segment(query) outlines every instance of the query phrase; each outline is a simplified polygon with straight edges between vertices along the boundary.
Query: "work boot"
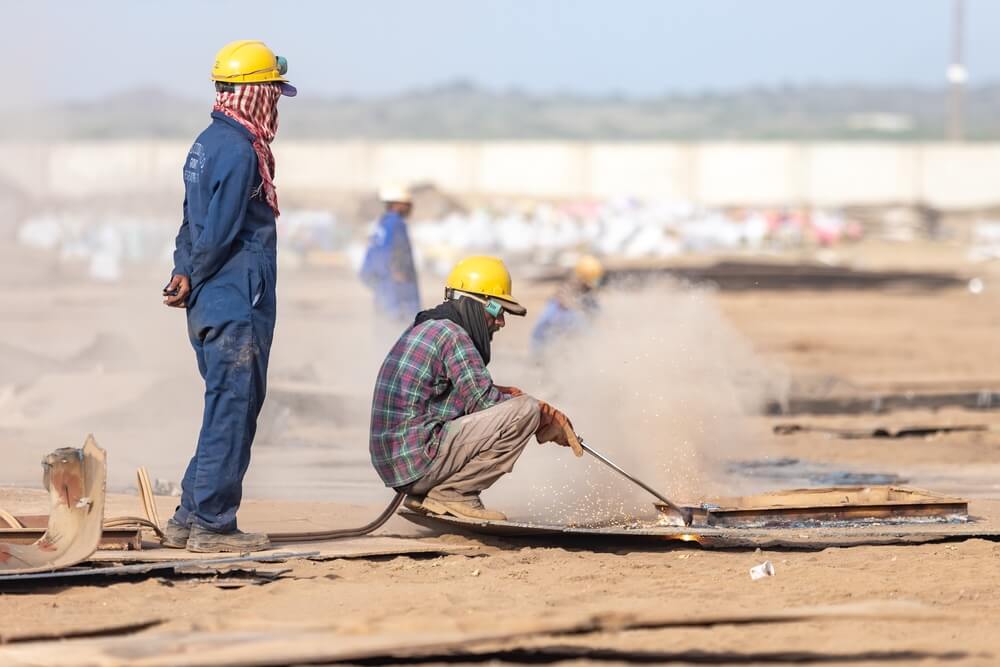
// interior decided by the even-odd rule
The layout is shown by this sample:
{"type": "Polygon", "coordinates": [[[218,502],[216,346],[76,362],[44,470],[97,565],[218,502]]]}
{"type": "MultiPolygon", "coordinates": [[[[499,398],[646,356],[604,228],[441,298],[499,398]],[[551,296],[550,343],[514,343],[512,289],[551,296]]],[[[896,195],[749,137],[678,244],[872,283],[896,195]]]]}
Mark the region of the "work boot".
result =
{"type": "Polygon", "coordinates": [[[162,530],[161,544],[165,547],[178,549],[182,549],[186,548],[190,532],[190,527],[179,523],[172,518],[167,523],[162,530]]]}
{"type": "Polygon", "coordinates": [[[422,496],[407,494],[403,503],[404,507],[412,511],[423,513],[427,512],[423,505],[424,496],[422,496]]]}
{"type": "Polygon", "coordinates": [[[462,502],[452,501],[445,501],[429,497],[425,497],[422,502],[423,509],[428,512],[440,515],[450,515],[464,519],[492,521],[507,521],[506,515],[498,511],[486,509],[478,497],[471,501],[462,502]]]}
{"type": "Polygon", "coordinates": [[[230,552],[244,553],[270,549],[271,544],[266,534],[260,533],[247,533],[237,530],[225,533],[214,532],[195,524],[191,528],[186,547],[188,551],[201,553],[230,552]]]}

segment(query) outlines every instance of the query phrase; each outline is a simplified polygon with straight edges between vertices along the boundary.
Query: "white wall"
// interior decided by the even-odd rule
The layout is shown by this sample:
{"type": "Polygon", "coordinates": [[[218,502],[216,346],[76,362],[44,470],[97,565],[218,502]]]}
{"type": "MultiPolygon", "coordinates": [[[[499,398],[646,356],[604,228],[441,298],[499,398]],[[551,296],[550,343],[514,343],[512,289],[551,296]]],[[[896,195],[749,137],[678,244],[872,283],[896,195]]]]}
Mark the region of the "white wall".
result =
{"type": "MultiPolygon", "coordinates": [[[[967,209],[1000,205],[1000,144],[929,144],[790,142],[616,143],[572,142],[451,142],[279,141],[275,145],[278,167],[277,182],[283,194],[373,190],[383,182],[432,182],[452,192],[557,198],[626,196],[689,200],[710,205],[822,205],[925,203],[947,209],[967,209]]],[[[189,142],[159,141],[110,141],[45,144],[0,144],[0,178],[34,196],[66,199],[123,194],[180,194],[181,168],[189,142]]]]}

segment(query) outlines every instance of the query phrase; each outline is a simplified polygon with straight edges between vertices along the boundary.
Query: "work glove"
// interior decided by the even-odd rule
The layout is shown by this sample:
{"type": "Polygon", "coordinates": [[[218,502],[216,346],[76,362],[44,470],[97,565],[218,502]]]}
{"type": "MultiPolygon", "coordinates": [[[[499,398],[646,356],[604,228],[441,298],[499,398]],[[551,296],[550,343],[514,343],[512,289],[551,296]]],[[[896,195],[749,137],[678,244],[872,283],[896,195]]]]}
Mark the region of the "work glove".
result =
{"type": "Polygon", "coordinates": [[[494,384],[494,387],[502,393],[510,396],[515,398],[523,395],[523,391],[516,387],[510,386],[506,386],[498,385],[494,384]]]}
{"type": "Polygon", "coordinates": [[[562,446],[571,448],[575,456],[579,457],[583,456],[583,449],[571,423],[566,415],[546,402],[539,401],[541,417],[539,426],[534,435],[540,444],[552,442],[562,446]]]}

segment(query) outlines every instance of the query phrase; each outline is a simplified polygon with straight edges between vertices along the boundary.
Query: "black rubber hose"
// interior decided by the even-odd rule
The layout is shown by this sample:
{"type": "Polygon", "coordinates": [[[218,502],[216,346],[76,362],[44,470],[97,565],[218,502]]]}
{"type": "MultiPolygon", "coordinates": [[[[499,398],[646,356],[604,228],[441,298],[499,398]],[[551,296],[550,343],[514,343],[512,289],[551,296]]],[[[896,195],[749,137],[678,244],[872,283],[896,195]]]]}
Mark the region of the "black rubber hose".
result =
{"type": "Polygon", "coordinates": [[[406,494],[402,492],[397,492],[394,498],[378,517],[370,523],[358,528],[341,529],[325,531],[268,533],[268,536],[272,543],[323,541],[362,536],[373,532],[385,524],[392,516],[400,506],[406,494]]]}

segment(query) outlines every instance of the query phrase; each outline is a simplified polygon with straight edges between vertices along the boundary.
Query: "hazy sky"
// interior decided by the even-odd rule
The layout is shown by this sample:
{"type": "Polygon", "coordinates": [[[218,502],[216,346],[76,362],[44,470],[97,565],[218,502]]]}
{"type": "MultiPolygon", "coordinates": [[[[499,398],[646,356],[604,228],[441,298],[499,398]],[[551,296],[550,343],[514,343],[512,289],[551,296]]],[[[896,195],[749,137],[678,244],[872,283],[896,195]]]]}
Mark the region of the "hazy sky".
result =
{"type": "MultiPolygon", "coordinates": [[[[274,0],[64,1],[28,0],[4,3],[4,62],[13,65],[18,100],[90,99],[136,86],[153,86],[192,97],[210,94],[207,77],[216,50],[230,39],[261,38],[291,62],[289,76],[304,95],[377,94],[429,86],[462,78],[495,88],[517,87],[536,92],[564,91],[645,95],[682,91],[723,90],[758,84],[807,83],[851,83],[943,85],[949,50],[951,0],[353,0],[274,0]]],[[[966,0],[966,59],[973,84],[1000,80],[1000,0],[966,0]]]]}

